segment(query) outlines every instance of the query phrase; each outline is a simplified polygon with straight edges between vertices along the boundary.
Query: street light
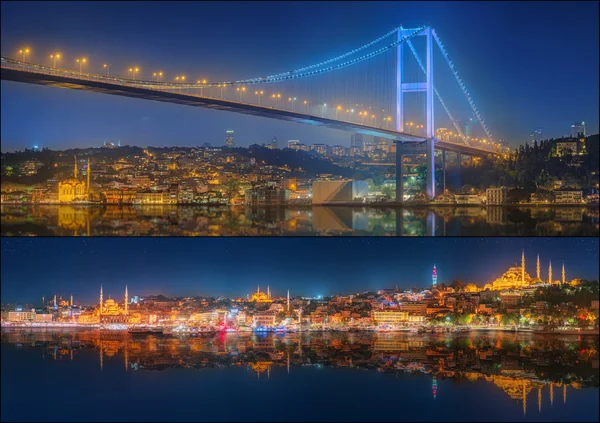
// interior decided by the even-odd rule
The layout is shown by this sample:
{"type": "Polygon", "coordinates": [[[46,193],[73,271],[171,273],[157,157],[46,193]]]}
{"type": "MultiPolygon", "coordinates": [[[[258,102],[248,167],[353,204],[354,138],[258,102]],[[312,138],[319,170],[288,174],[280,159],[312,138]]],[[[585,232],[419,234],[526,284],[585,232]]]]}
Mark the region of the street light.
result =
{"type": "Polygon", "coordinates": [[[321,116],[323,119],[324,115],[323,109],[327,106],[326,102],[325,104],[321,105],[321,116]]]}
{"type": "Polygon", "coordinates": [[[295,104],[296,98],[294,97],[289,97],[288,100],[290,102],[292,102],[292,110],[295,111],[295,104]]]}
{"type": "Polygon", "coordinates": [[[278,101],[281,97],[281,94],[273,94],[272,97],[273,98],[275,99],[275,108],[278,108],[278,101]]]}
{"type": "Polygon", "coordinates": [[[76,62],[79,63],[80,71],[80,76],[82,73],[82,68],[83,64],[87,62],[87,58],[78,58],[77,57],[76,62]]]}
{"type": "Polygon", "coordinates": [[[336,108],[336,121],[338,118],[338,113],[341,109],[342,111],[342,106],[340,105],[339,104],[336,108]]]}
{"type": "Polygon", "coordinates": [[[133,81],[135,81],[135,75],[138,71],[139,73],[139,68],[135,67],[136,68],[131,68],[130,67],[129,72],[131,72],[133,76],[133,81]]]}
{"type": "Polygon", "coordinates": [[[308,114],[308,102],[309,101],[305,100],[303,102],[305,106],[305,113],[308,114]]]}
{"type": "Polygon", "coordinates": [[[256,92],[255,90],[255,95],[259,96],[258,97],[258,104],[260,107],[261,103],[260,101],[262,94],[263,96],[264,92],[263,90],[257,90],[256,92]]]}
{"type": "Polygon", "coordinates": [[[246,90],[246,87],[239,87],[235,89],[239,94],[239,100],[240,104],[242,102],[242,98],[243,94],[246,90]]]}
{"type": "Polygon", "coordinates": [[[25,68],[25,56],[30,53],[30,49],[29,48],[19,49],[19,54],[21,54],[22,55],[23,69],[25,68]]]}
{"type": "Polygon", "coordinates": [[[107,75],[105,76],[109,77],[109,71],[111,64],[103,64],[103,68],[105,68],[107,73],[107,75]]]}
{"type": "Polygon", "coordinates": [[[391,121],[391,117],[389,115],[386,119],[386,129],[389,129],[389,122],[391,121]]]}
{"type": "Polygon", "coordinates": [[[50,58],[53,59],[53,68],[56,68],[56,60],[61,58],[61,57],[60,53],[55,53],[50,55],[50,58]]]}
{"type": "Polygon", "coordinates": [[[159,78],[163,76],[163,72],[161,71],[157,72],[155,72],[153,73],[153,77],[156,77],[156,82],[159,82],[159,78]]]}
{"type": "MultiPolygon", "coordinates": [[[[177,82],[181,81],[183,83],[184,80],[185,82],[185,76],[176,76],[175,79],[176,83],[177,82]]],[[[182,88],[180,88],[180,91],[182,91],[182,88]]]]}

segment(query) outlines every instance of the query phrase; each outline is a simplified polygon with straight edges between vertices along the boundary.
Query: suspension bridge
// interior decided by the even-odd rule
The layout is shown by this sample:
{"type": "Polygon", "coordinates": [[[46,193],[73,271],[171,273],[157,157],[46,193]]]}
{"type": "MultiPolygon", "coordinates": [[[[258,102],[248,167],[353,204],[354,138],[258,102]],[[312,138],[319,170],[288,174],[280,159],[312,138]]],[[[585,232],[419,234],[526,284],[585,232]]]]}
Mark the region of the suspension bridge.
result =
{"type": "Polygon", "coordinates": [[[77,59],[79,70],[57,68],[55,55],[52,66],[27,61],[24,49],[20,60],[1,56],[1,79],[11,81],[88,91],[213,109],[336,129],[393,141],[396,145],[396,197],[400,203],[404,199],[403,156],[410,154],[423,154],[426,158],[427,180],[427,195],[432,200],[435,196],[435,162],[434,149],[442,150],[442,169],[446,167],[446,152],[455,152],[460,160],[460,155],[481,156],[501,153],[500,146],[496,143],[435,30],[430,27],[407,29],[400,26],[371,42],[335,57],[290,71],[259,77],[230,81],[211,82],[204,79],[193,83],[180,74],[168,81],[163,79],[163,72],[153,72],[152,78],[141,79],[139,67],[131,67],[126,77],[110,75],[110,65],[103,64],[104,72],[92,73],[84,72],[83,66],[87,59],[77,59]],[[447,89],[449,78],[463,99],[461,114],[479,123],[483,137],[477,138],[468,133],[450,110],[450,102],[442,98],[442,87],[434,84],[434,43],[449,71],[446,80],[441,83],[447,89]],[[435,117],[449,127],[453,126],[456,132],[435,125],[435,117]],[[424,61],[418,52],[419,48],[425,50],[424,61]],[[433,114],[440,106],[443,113],[433,114]]]}

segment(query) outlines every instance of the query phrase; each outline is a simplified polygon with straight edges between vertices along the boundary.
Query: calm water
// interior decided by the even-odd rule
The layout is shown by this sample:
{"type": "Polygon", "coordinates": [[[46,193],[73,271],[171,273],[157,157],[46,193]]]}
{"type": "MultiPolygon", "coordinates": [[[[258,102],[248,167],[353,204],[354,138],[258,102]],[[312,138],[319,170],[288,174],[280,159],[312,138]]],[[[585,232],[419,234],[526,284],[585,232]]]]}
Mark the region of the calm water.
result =
{"type": "Polygon", "coordinates": [[[188,420],[297,421],[311,420],[396,421],[416,420],[423,421],[599,421],[598,337],[521,335],[504,333],[457,335],[359,334],[289,334],[285,336],[223,335],[212,338],[159,337],[85,331],[69,332],[16,332],[2,331],[1,420],[28,420],[63,421],[86,420],[184,421],[188,420]]]}
{"type": "Polygon", "coordinates": [[[13,206],[5,205],[0,207],[2,236],[40,235],[44,236],[103,235],[135,236],[156,235],[178,236],[195,235],[255,236],[330,235],[431,236],[596,236],[600,234],[598,208],[572,207],[445,207],[388,208],[346,207],[254,207],[148,206],[91,206],[45,205],[13,206]]]}

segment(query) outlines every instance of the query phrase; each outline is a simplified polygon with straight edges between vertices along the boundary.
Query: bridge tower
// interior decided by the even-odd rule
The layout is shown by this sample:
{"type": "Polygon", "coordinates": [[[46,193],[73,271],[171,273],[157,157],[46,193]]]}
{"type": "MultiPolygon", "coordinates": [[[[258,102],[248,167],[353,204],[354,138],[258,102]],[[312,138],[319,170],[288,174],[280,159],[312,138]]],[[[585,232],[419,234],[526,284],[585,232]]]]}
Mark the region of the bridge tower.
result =
{"type": "MultiPolygon", "coordinates": [[[[404,133],[404,93],[422,92],[426,92],[426,120],[425,133],[427,140],[425,141],[426,151],[426,164],[427,174],[426,185],[427,195],[430,200],[435,197],[435,183],[434,136],[435,132],[434,125],[434,99],[433,76],[433,36],[431,27],[428,27],[417,35],[426,37],[426,78],[425,82],[410,83],[403,83],[403,67],[404,63],[403,54],[403,47],[404,43],[399,43],[397,49],[396,102],[396,131],[404,133]]],[[[403,143],[398,141],[396,151],[396,201],[403,203],[403,171],[402,160],[404,152],[402,151],[403,143]]],[[[402,25],[398,31],[398,41],[414,33],[414,30],[403,29],[402,25]]]]}

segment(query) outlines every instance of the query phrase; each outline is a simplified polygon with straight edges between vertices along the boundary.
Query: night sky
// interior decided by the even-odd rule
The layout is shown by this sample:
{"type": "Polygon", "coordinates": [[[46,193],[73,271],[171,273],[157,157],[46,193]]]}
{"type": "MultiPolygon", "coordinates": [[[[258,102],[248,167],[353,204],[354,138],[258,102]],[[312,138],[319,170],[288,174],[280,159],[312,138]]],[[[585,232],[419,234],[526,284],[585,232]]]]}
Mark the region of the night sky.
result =
{"type": "Polygon", "coordinates": [[[102,282],[105,294],[121,299],[127,283],[130,295],[209,295],[244,296],[255,291],[258,283],[264,290],[269,284],[274,296],[284,296],[289,287],[292,295],[312,296],[354,292],[399,287],[428,286],[431,282],[432,266],[437,265],[439,282],[448,284],[457,279],[482,285],[490,282],[520,260],[521,248],[525,249],[528,273],[535,275],[535,254],[540,254],[544,278],[549,260],[553,263],[554,275],[560,279],[560,266],[564,260],[568,278],[598,279],[598,239],[582,238],[465,238],[322,239],[316,238],[91,238],[2,239],[1,280],[2,302],[40,302],[43,294],[47,299],[55,293],[66,297],[73,293],[75,300],[85,303],[95,301],[102,282]]]}
{"type": "MultiPolygon", "coordinates": [[[[173,2],[1,2],[1,55],[16,58],[18,49],[26,45],[33,49],[30,61],[48,63],[50,53],[59,50],[64,56],[61,66],[74,68],[74,58],[84,55],[89,58],[88,71],[101,72],[102,63],[110,62],[115,75],[136,63],[147,73],[159,68],[171,76],[181,73],[210,79],[239,79],[286,71],[346,52],[380,36],[400,24],[408,28],[431,24],[438,32],[496,139],[504,139],[515,145],[524,142],[532,130],[540,126],[547,137],[567,135],[573,122],[585,120],[589,134],[598,133],[599,97],[599,45],[598,2],[277,2],[203,3],[173,2]]],[[[104,140],[134,145],[197,145],[207,142],[222,146],[226,129],[234,129],[238,146],[267,142],[276,135],[282,144],[291,138],[306,143],[349,144],[350,133],[279,121],[162,103],[9,82],[1,82],[2,152],[38,145],[54,149],[99,146],[104,140]]]]}

